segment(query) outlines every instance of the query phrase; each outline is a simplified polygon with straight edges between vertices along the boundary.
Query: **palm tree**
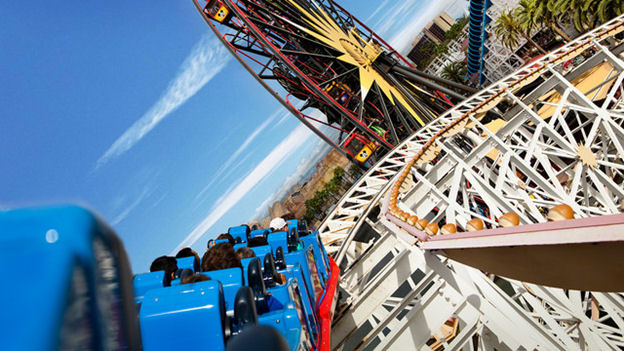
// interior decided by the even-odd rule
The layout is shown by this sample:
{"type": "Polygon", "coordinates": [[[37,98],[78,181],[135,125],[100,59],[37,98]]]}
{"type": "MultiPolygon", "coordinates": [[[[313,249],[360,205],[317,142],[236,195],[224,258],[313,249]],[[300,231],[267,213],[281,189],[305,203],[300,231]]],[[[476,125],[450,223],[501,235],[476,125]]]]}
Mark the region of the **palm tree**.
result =
{"type": "Polygon", "coordinates": [[[551,6],[552,12],[555,13],[560,22],[562,21],[571,22],[575,27],[577,31],[582,32],[586,31],[595,27],[597,17],[594,13],[594,9],[596,6],[592,0],[553,0],[554,2],[551,6]]]}
{"type": "Polygon", "coordinates": [[[460,83],[464,83],[464,79],[467,73],[467,67],[465,63],[460,61],[451,63],[444,67],[441,73],[442,78],[454,81],[460,83]]]}
{"type": "Polygon", "coordinates": [[[522,36],[542,53],[546,55],[546,51],[531,39],[520,27],[518,22],[510,10],[506,11],[503,11],[497,20],[493,30],[497,37],[503,45],[511,50],[515,49],[518,45],[519,36],[522,36]]]}
{"type": "Polygon", "coordinates": [[[535,29],[542,27],[548,27],[553,31],[560,35],[566,41],[571,41],[570,37],[558,26],[554,10],[554,6],[555,2],[552,0],[548,1],[538,0],[521,0],[515,13],[520,27],[529,35],[535,29]]]}
{"type": "Polygon", "coordinates": [[[608,20],[621,14],[624,12],[624,0],[593,0],[595,1],[588,0],[588,12],[590,8],[593,8],[593,12],[598,18],[601,23],[607,22],[608,20]]]}

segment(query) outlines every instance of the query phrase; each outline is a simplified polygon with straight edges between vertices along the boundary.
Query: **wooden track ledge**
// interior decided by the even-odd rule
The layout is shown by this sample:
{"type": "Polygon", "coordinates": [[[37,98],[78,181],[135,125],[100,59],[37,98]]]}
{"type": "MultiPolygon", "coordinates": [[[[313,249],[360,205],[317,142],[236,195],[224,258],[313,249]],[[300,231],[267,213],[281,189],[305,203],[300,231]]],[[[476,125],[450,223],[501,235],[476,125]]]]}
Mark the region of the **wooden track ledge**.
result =
{"type": "Polygon", "coordinates": [[[508,228],[499,228],[474,232],[468,232],[431,237],[426,241],[419,244],[421,248],[446,256],[452,259],[490,273],[522,281],[569,289],[610,292],[624,292],[624,213],[597,217],[524,225],[508,228]]]}

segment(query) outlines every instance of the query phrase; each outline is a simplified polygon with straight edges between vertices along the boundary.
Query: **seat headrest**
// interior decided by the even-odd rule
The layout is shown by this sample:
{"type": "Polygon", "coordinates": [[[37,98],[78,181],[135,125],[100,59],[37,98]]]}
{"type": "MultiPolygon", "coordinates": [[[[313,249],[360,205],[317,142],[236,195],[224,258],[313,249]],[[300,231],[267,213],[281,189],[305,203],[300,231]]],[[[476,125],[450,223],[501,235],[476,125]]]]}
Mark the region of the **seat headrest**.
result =
{"type": "Polygon", "coordinates": [[[240,331],[248,327],[257,325],[258,321],[256,306],[253,293],[251,288],[247,286],[243,286],[238,289],[235,297],[234,306],[234,322],[238,327],[240,331]]]}
{"type": "Polygon", "coordinates": [[[249,350],[262,351],[287,351],[291,349],[287,341],[281,333],[275,329],[271,327],[263,325],[258,325],[247,329],[235,337],[227,344],[226,351],[245,351],[249,350]]]}
{"type": "Polygon", "coordinates": [[[297,228],[289,228],[289,232],[287,240],[288,244],[288,250],[289,252],[298,250],[297,249],[299,244],[299,237],[298,233],[297,228]]]}
{"type": "Polygon", "coordinates": [[[249,236],[250,231],[251,231],[248,225],[240,225],[242,226],[232,227],[228,229],[228,233],[236,240],[238,237],[240,242],[241,242],[245,239],[247,240],[249,236]]]}
{"type": "Polygon", "coordinates": [[[282,269],[286,269],[286,264],[283,249],[281,246],[276,249],[274,262],[277,269],[282,270],[282,269]]]}
{"type": "Polygon", "coordinates": [[[263,275],[265,279],[269,279],[269,280],[272,284],[270,285],[275,285],[275,281],[277,281],[277,270],[276,268],[274,259],[272,254],[271,253],[267,253],[264,257],[263,264],[264,269],[263,271],[263,275]]]}
{"type": "Polygon", "coordinates": [[[262,314],[268,312],[268,307],[267,303],[265,299],[266,293],[266,287],[264,283],[262,269],[260,259],[256,257],[251,260],[248,267],[248,275],[247,284],[252,290],[254,294],[257,309],[258,313],[262,314]]]}
{"type": "Polygon", "coordinates": [[[184,269],[178,269],[174,274],[174,279],[178,279],[182,280],[190,276],[192,276],[194,275],[194,271],[192,269],[186,268],[184,269]]]}
{"type": "Polygon", "coordinates": [[[300,219],[299,221],[298,219],[298,231],[300,236],[305,236],[309,234],[307,227],[307,223],[304,219],[300,219]]]}

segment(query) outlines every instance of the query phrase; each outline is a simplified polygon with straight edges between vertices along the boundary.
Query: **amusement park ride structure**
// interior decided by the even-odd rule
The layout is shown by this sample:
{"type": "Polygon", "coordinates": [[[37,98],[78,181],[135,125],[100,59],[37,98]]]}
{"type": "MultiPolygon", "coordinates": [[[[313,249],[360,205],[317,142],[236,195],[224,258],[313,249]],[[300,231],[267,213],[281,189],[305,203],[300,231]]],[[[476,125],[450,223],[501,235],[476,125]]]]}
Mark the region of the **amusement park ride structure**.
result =
{"type": "Polygon", "coordinates": [[[291,112],[320,137],[352,160],[368,165],[379,156],[387,152],[440,113],[451,107],[453,103],[464,99],[463,95],[440,84],[444,84],[463,91],[474,92],[474,89],[417,71],[387,43],[336,3],[329,1],[314,2],[289,0],[269,1],[248,1],[212,0],[205,5],[195,4],[208,25],[239,62],[276,98],[291,112]]]}
{"type": "Polygon", "coordinates": [[[333,1],[278,0],[274,1],[212,0],[205,7],[194,2],[209,26],[248,71],[288,109],[326,141],[359,161],[369,161],[348,150],[350,137],[356,134],[372,153],[379,149],[387,151],[349,190],[318,228],[324,243],[340,267],[342,296],[332,327],[332,349],[408,348],[412,349],[479,350],[535,349],[554,350],[621,350],[624,346],[624,306],[621,251],[624,235],[623,199],[624,195],[624,63],[622,59],[624,18],[620,16],[524,67],[466,99],[413,70],[390,46],[333,1]],[[571,220],[546,224],[548,211],[564,204],[571,209],[571,220]],[[341,131],[336,141],[324,133],[319,120],[341,131]],[[518,218],[513,228],[501,228],[504,216],[518,218]],[[316,109],[327,117],[323,120],[304,113],[307,108],[316,109]],[[580,65],[568,67],[571,59],[586,57],[580,65]],[[440,226],[451,235],[434,236],[440,226]]]}

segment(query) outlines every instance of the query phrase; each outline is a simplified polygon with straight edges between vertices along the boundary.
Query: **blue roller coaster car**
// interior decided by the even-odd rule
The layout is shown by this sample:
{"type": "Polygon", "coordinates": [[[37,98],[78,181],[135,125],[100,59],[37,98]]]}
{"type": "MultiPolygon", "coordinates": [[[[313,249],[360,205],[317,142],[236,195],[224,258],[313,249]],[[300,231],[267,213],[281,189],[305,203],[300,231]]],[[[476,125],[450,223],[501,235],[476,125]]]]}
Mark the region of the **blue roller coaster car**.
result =
{"type": "Polygon", "coordinates": [[[0,212],[0,261],[3,267],[10,267],[11,275],[6,278],[4,288],[0,290],[0,299],[4,302],[0,315],[2,350],[140,350],[140,343],[129,262],[122,244],[111,228],[91,212],[79,207],[67,206],[62,207],[5,211],[0,212]]]}
{"type": "Polygon", "coordinates": [[[330,327],[337,296],[338,268],[324,250],[317,232],[309,233],[303,222],[291,221],[288,232],[270,233],[266,230],[250,231],[246,225],[229,229],[240,245],[257,236],[267,237],[269,245],[251,247],[258,257],[241,260],[243,267],[200,273],[208,276],[211,280],[182,285],[181,280],[199,273],[198,262],[192,257],[178,259],[178,269],[172,277],[163,271],[138,274],[132,278],[128,259],[122,244],[111,228],[90,211],[74,206],[16,210],[0,212],[0,246],[5,252],[0,257],[11,270],[10,283],[0,294],[5,303],[0,314],[2,350],[140,350],[203,349],[236,351],[249,349],[249,344],[254,349],[328,350],[330,343],[330,327]],[[259,331],[267,337],[256,337],[259,331]],[[267,333],[267,325],[274,333],[267,333]]]}

